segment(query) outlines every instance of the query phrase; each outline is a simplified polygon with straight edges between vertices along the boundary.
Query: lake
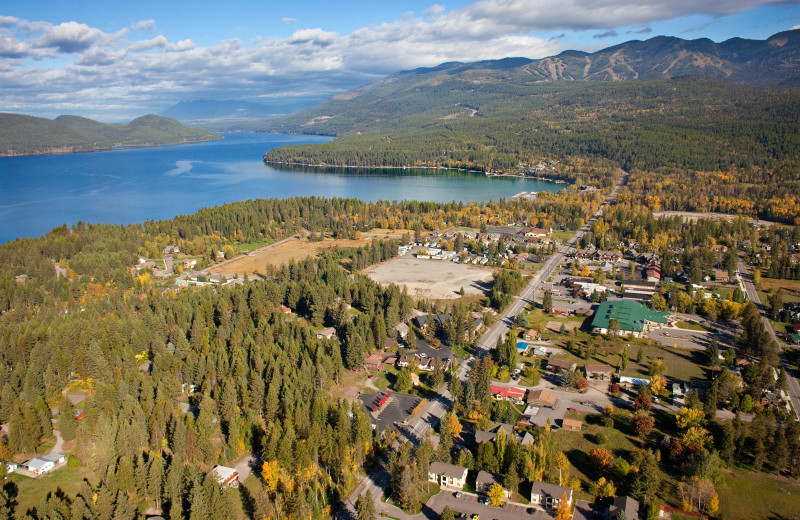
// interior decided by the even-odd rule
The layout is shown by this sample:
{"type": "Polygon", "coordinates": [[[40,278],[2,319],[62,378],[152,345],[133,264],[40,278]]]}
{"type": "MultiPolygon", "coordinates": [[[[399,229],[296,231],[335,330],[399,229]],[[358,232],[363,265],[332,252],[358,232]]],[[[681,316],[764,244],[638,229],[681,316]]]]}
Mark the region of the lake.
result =
{"type": "Polygon", "coordinates": [[[272,148],[292,144],[328,142],[329,138],[317,136],[300,136],[254,133],[226,133],[223,140],[163,147],[141,148],[78,154],[0,158],[0,244],[19,237],[36,237],[61,224],[72,225],[81,220],[88,223],[130,223],[153,219],[168,219],[181,214],[191,214],[202,208],[240,200],[299,196],[352,197],[368,201],[413,199],[438,202],[498,200],[521,192],[560,191],[566,185],[532,179],[497,177],[487,177],[482,174],[426,169],[384,169],[378,170],[340,169],[328,174],[312,168],[282,168],[265,165],[261,156],[272,148]]]}

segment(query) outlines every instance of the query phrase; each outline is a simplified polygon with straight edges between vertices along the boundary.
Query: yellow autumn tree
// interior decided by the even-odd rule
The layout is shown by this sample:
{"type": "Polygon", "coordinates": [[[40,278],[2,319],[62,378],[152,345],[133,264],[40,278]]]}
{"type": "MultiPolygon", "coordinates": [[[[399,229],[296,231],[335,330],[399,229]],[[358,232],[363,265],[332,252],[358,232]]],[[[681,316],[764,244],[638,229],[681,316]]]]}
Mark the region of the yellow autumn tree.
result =
{"type": "Polygon", "coordinates": [[[699,427],[703,425],[705,420],[704,410],[685,407],[682,407],[676,416],[676,422],[679,429],[684,430],[694,427],[699,427]]]}
{"type": "Polygon", "coordinates": [[[262,466],[261,475],[268,493],[274,494],[277,490],[280,479],[280,469],[276,460],[263,462],[262,466]]]}
{"type": "Polygon", "coordinates": [[[652,394],[656,396],[660,395],[662,391],[666,388],[666,379],[661,375],[653,375],[650,381],[650,387],[652,394]]]}
{"type": "Polygon", "coordinates": [[[450,432],[454,438],[459,436],[462,430],[462,426],[458,418],[455,413],[448,413],[444,418],[448,421],[448,425],[450,428],[450,432]]]}
{"type": "Polygon", "coordinates": [[[564,491],[557,507],[555,519],[558,520],[569,520],[572,516],[571,512],[571,508],[569,503],[566,491],[564,491]]]}
{"type": "Polygon", "coordinates": [[[490,504],[495,507],[500,507],[502,504],[505,496],[505,492],[501,485],[495,482],[489,489],[488,494],[490,500],[490,504]]]}

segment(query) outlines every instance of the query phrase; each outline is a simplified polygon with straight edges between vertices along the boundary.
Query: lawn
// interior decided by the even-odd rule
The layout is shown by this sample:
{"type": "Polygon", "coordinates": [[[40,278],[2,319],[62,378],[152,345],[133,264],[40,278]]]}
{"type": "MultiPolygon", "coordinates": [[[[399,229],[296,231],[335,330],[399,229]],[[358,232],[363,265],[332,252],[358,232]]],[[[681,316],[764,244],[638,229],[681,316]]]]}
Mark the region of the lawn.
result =
{"type": "Polygon", "coordinates": [[[676,327],[687,330],[691,330],[705,332],[712,332],[713,330],[699,323],[690,321],[684,321],[682,320],[675,323],[676,327]]]}
{"type": "Polygon", "coordinates": [[[782,519],[797,518],[796,514],[800,509],[800,482],[793,479],[769,474],[738,471],[732,471],[726,475],[725,484],[718,489],[720,500],[720,513],[730,520],[762,518],[769,518],[782,519]]]}
{"type": "Polygon", "coordinates": [[[231,245],[235,251],[242,253],[246,253],[259,248],[270,244],[274,242],[274,239],[267,239],[249,243],[240,243],[236,242],[231,245]]]}
{"type": "MultiPolygon", "coordinates": [[[[570,338],[577,348],[593,343],[597,346],[595,354],[586,360],[566,350],[557,357],[575,361],[580,367],[588,363],[598,363],[607,364],[616,368],[620,362],[620,354],[625,344],[629,345],[629,360],[627,368],[623,371],[622,375],[634,377],[649,377],[650,363],[658,358],[664,358],[667,378],[686,381],[697,380],[707,380],[705,353],[701,351],[673,348],[655,344],[650,340],[607,340],[599,336],[576,337],[565,334],[556,334],[560,339],[554,346],[563,347],[570,338]],[[641,364],[635,361],[640,344],[642,346],[643,358],[641,364]]],[[[530,361],[531,358],[523,358],[522,361],[530,361]]]]}
{"type": "Polygon", "coordinates": [[[38,507],[43,499],[50,493],[54,493],[60,489],[68,496],[74,496],[78,491],[83,480],[87,478],[92,485],[96,485],[98,480],[95,474],[87,468],[70,468],[65,466],[45,476],[35,479],[13,473],[7,479],[17,484],[18,488],[16,512],[16,516],[20,518],[24,516],[26,511],[34,507],[38,507]]]}

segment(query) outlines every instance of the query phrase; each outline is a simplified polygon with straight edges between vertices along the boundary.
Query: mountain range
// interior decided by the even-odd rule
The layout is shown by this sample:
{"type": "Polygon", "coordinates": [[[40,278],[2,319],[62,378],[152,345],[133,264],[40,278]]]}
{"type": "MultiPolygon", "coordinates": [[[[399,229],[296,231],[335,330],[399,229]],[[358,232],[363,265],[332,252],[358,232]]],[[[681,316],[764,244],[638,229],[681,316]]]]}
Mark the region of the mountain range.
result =
{"type": "Polygon", "coordinates": [[[106,150],[123,146],[153,146],[215,140],[221,137],[197,128],[187,126],[173,119],[152,115],[147,115],[136,119],[127,124],[105,124],[80,116],[62,115],[53,120],[18,114],[0,113],[0,156],[29,155],[94,151],[106,150]]]}
{"type": "Polygon", "coordinates": [[[207,128],[214,127],[227,123],[280,116],[296,112],[310,107],[322,100],[316,97],[315,99],[305,99],[288,102],[260,103],[237,100],[205,100],[182,101],[163,111],[159,115],[173,118],[184,123],[207,128]]]}
{"type": "Polygon", "coordinates": [[[564,84],[589,85],[599,83],[670,79],[689,75],[709,77],[750,86],[783,88],[800,86],[800,29],[776,34],[765,40],[731,39],[719,44],[707,39],[687,40],[674,37],[659,36],[643,41],[631,41],[594,52],[566,51],[556,56],[541,59],[509,58],[469,63],[452,62],[433,67],[403,71],[329,99],[313,108],[289,116],[241,125],[241,129],[340,135],[353,131],[363,131],[380,123],[448,107],[453,108],[446,115],[479,115],[482,96],[505,96],[507,104],[514,104],[518,98],[548,89],[547,84],[563,90],[564,84]]]}

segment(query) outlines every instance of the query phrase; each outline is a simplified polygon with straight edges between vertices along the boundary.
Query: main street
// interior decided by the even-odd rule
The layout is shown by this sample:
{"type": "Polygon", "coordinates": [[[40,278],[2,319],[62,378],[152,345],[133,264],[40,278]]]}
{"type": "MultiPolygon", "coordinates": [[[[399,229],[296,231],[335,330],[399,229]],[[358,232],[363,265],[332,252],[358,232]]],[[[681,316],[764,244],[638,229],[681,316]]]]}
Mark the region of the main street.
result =
{"type": "Polygon", "coordinates": [[[778,338],[769,320],[764,312],[764,308],[761,302],[752,277],[748,271],[744,262],[739,259],[738,266],[739,274],[744,286],[748,299],[755,303],[761,315],[765,328],[780,347],[780,359],[786,373],[787,387],[787,393],[792,403],[796,417],[800,417],[800,385],[797,380],[796,375],[791,368],[782,346],[783,344],[778,338]]]}
{"type": "MultiPolygon", "coordinates": [[[[535,295],[542,283],[548,279],[559,264],[563,262],[570,249],[576,246],[584,235],[602,215],[605,207],[614,202],[621,188],[627,181],[629,174],[624,171],[615,187],[596,212],[573,236],[568,243],[546,261],[540,271],[536,273],[526,286],[501,314],[498,319],[483,335],[478,341],[472,357],[457,370],[456,377],[465,382],[474,357],[483,357],[496,346],[498,338],[504,337],[516,318],[526,306],[534,302],[535,295]]],[[[438,397],[427,402],[402,431],[403,435],[414,443],[423,439],[429,430],[435,427],[444,415],[450,409],[451,397],[445,384],[439,389],[438,397]]],[[[350,495],[338,516],[341,520],[351,520],[355,518],[355,503],[359,496],[366,492],[371,492],[375,498],[378,512],[386,508],[381,499],[388,484],[387,475],[383,462],[379,462],[373,471],[367,475],[350,495]]]]}

